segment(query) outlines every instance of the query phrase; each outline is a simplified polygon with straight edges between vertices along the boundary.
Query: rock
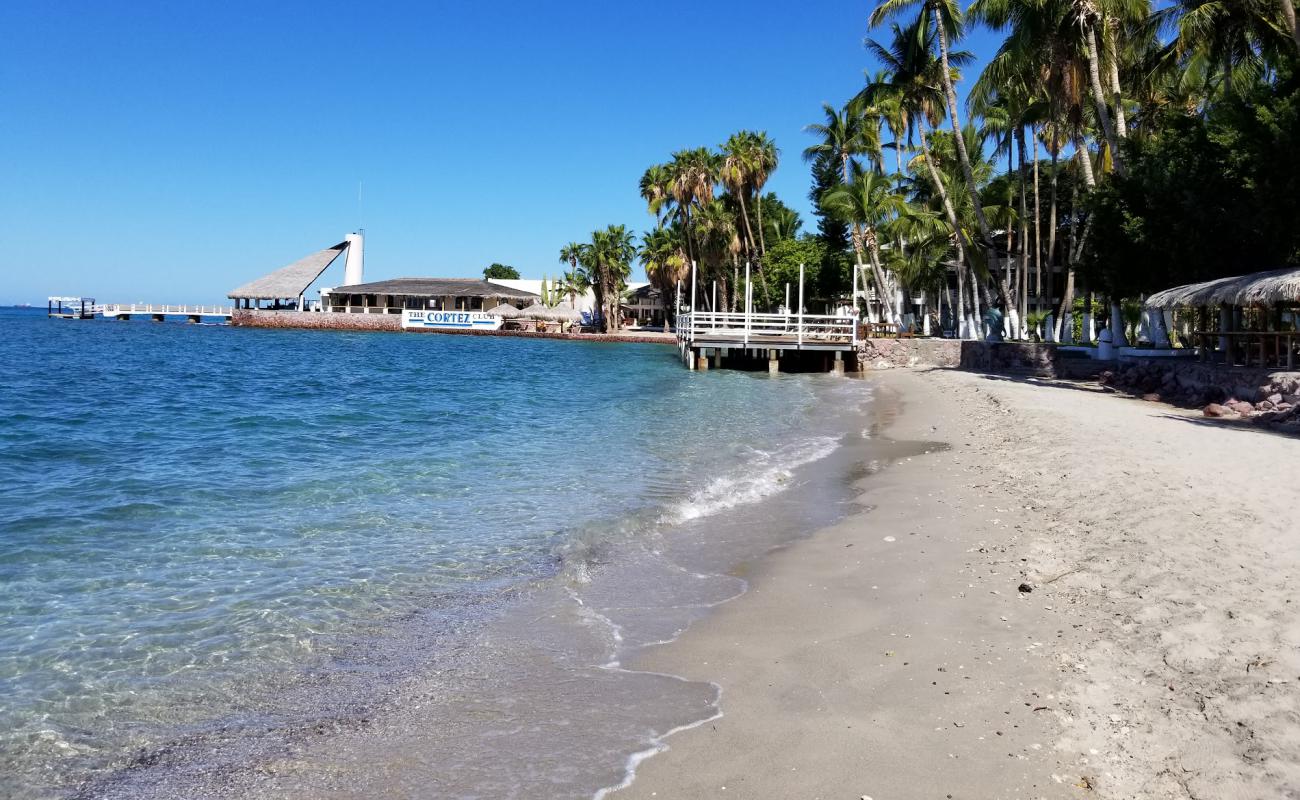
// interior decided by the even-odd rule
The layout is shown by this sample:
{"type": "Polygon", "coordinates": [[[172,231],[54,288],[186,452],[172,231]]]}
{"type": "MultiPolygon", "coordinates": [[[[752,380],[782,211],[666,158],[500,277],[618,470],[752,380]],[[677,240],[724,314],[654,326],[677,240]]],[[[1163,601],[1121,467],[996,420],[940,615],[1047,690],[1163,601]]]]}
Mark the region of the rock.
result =
{"type": "Polygon", "coordinates": [[[1033,591],[1033,587],[1027,583],[1021,583],[1018,587],[1018,591],[1021,593],[1030,593],[1033,591]]]}
{"type": "Polygon", "coordinates": [[[1148,402],[1161,402],[1162,398],[1160,394],[1152,392],[1145,393],[1147,394],[1142,395],[1141,399],[1148,402]]]}
{"type": "Polygon", "coordinates": [[[1279,393],[1274,393],[1265,398],[1265,402],[1267,402],[1271,405],[1275,406],[1283,402],[1283,396],[1279,393]]]}
{"type": "Polygon", "coordinates": [[[1203,415],[1207,417],[1216,418],[1229,417],[1236,416],[1236,412],[1229,408],[1221,404],[1211,402],[1203,408],[1203,415]]]}
{"type": "Polygon", "coordinates": [[[1230,400],[1226,405],[1238,414],[1245,415],[1252,415],[1255,411],[1254,405],[1246,401],[1236,400],[1230,400]]]}

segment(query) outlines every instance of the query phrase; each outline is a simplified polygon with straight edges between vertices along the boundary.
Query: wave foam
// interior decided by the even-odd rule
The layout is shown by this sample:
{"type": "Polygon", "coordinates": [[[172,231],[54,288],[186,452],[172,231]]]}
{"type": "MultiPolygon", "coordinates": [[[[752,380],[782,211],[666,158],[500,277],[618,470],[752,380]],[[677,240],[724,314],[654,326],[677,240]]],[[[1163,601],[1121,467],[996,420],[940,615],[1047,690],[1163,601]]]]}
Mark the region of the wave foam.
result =
{"type": "Polygon", "coordinates": [[[734,473],[719,476],[683,500],[670,506],[659,519],[661,523],[676,524],[704,517],[742,505],[755,502],[784,490],[788,486],[794,470],[800,466],[826,457],[839,446],[839,437],[819,436],[770,452],[755,450],[754,457],[734,473]]]}

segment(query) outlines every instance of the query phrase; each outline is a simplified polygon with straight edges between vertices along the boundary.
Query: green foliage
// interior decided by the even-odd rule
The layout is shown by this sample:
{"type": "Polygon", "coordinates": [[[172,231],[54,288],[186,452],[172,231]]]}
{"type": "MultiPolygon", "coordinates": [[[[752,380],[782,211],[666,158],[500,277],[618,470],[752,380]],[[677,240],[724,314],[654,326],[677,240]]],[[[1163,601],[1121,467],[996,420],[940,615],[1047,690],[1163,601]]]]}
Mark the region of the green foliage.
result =
{"type": "Polygon", "coordinates": [[[1161,117],[1162,127],[1146,140],[1130,145],[1128,177],[1115,176],[1100,187],[1088,204],[1094,214],[1086,265],[1088,275],[1112,292],[1127,297],[1180,284],[1257,271],[1300,261],[1300,130],[1300,87],[1294,79],[1256,89],[1248,102],[1225,101],[1215,106],[1205,118],[1173,113],[1161,117]]]}
{"type": "Polygon", "coordinates": [[[498,263],[494,263],[484,269],[483,274],[485,279],[518,279],[521,277],[519,272],[514,267],[498,263]]]}
{"type": "MultiPolygon", "coordinates": [[[[805,304],[816,297],[825,297],[821,292],[822,269],[827,260],[825,246],[819,237],[807,236],[799,238],[786,239],[769,245],[763,276],[754,275],[756,281],[763,280],[774,304],[779,304],[784,301],[786,283],[790,284],[791,307],[797,305],[800,263],[805,264],[805,304]]],[[[762,297],[762,288],[755,288],[756,297],[762,297]]]]}

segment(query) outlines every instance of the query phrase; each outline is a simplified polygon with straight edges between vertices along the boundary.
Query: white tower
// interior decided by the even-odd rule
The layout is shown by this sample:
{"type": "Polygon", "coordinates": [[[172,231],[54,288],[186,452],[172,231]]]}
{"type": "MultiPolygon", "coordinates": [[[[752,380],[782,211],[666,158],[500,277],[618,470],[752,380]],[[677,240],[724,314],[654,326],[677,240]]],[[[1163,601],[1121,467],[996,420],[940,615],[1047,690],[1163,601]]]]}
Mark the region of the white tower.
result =
{"type": "Polygon", "coordinates": [[[343,284],[349,286],[363,283],[363,259],[364,237],[361,232],[347,234],[345,241],[348,245],[346,257],[343,284]]]}

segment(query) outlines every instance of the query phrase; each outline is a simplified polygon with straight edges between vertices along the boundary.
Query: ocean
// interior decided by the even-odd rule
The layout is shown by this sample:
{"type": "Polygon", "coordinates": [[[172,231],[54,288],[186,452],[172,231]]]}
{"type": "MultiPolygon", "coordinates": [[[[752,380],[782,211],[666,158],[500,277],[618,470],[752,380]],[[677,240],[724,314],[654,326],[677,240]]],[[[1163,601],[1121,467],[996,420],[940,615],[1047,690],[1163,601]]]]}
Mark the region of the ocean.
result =
{"type": "Polygon", "coordinates": [[[590,797],[625,781],[668,732],[717,715],[718,687],[626,668],[637,649],[670,640],[700,616],[746,588],[739,565],[842,516],[853,502],[850,479],[868,458],[861,419],[871,394],[865,382],[814,375],[686,371],[670,346],[432,335],[265,330],[173,323],[46,320],[43,311],[0,309],[0,654],[0,797],[590,797]]]}

